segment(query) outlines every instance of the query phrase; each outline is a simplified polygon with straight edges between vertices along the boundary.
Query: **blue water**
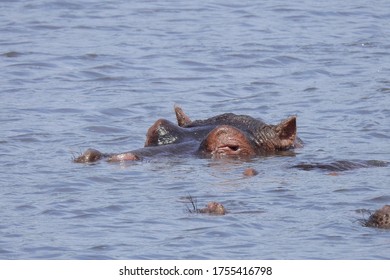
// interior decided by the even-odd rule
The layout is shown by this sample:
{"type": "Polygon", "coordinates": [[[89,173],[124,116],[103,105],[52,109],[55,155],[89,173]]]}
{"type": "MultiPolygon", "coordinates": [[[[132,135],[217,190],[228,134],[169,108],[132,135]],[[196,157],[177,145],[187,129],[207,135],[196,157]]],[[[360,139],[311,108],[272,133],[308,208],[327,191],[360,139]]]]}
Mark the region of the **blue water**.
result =
{"type": "Polygon", "coordinates": [[[359,169],[333,174],[323,171],[290,169],[292,165],[303,162],[331,162],[337,160],[390,160],[390,2],[386,0],[370,1],[228,1],[94,1],[0,1],[0,123],[1,127],[0,144],[0,259],[390,259],[390,231],[362,227],[358,220],[367,217],[362,209],[375,210],[390,202],[390,167],[359,169]],[[190,157],[155,158],[144,162],[114,164],[103,162],[92,165],[74,164],[71,158],[89,147],[106,152],[123,152],[143,146],[147,129],[160,117],[174,121],[173,104],[179,104],[192,119],[202,119],[226,112],[251,115],[273,124],[294,113],[298,118],[298,132],[306,145],[293,156],[257,158],[250,161],[220,161],[190,157]],[[230,213],[224,216],[212,216],[187,213],[188,195],[195,197],[200,207],[212,200],[222,202],[230,213]],[[248,167],[254,168],[260,173],[253,177],[244,177],[241,172],[248,167]]]}

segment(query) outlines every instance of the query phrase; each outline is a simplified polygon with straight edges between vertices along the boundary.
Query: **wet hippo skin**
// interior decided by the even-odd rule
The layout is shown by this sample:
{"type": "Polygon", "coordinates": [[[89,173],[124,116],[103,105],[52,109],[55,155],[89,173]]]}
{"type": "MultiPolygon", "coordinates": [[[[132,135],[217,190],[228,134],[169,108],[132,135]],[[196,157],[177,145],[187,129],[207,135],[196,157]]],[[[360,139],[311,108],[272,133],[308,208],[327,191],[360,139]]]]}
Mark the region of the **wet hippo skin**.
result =
{"type": "Polygon", "coordinates": [[[374,212],[365,223],[363,223],[364,226],[371,227],[381,228],[386,229],[390,229],[390,205],[385,205],[380,209],[374,212]]]}
{"type": "Polygon", "coordinates": [[[175,106],[175,111],[178,125],[164,119],[159,119],[148,129],[145,144],[143,148],[127,152],[115,154],[103,153],[94,149],[88,149],[81,155],[73,160],[74,162],[81,163],[85,163],[94,162],[103,159],[110,161],[127,161],[142,160],[143,158],[164,155],[173,155],[190,154],[205,157],[219,158],[228,156],[242,158],[273,154],[279,151],[284,151],[292,149],[302,146],[302,143],[297,136],[296,117],[292,116],[282,121],[276,125],[269,125],[260,120],[251,117],[246,115],[237,115],[230,113],[220,115],[203,120],[198,120],[192,121],[183,111],[180,107],[175,106]]]}

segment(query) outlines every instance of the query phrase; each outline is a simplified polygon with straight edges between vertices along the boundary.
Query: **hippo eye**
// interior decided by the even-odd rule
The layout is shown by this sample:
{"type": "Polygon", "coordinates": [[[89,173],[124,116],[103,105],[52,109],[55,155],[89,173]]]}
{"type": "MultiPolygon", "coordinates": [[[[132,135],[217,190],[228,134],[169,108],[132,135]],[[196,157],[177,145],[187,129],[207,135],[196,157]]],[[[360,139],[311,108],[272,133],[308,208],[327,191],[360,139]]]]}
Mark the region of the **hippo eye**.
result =
{"type": "Polygon", "coordinates": [[[239,146],[237,145],[229,145],[231,146],[227,146],[233,151],[238,151],[239,150],[239,146]]]}

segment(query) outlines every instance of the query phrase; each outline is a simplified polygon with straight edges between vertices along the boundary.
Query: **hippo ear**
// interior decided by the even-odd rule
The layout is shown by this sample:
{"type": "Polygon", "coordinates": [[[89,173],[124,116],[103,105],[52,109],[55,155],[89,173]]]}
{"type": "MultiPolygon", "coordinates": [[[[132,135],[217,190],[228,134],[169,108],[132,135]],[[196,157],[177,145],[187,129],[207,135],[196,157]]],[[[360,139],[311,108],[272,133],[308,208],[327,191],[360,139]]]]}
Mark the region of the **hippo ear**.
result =
{"type": "Polygon", "coordinates": [[[295,144],[294,143],[296,138],[296,116],[292,116],[282,121],[277,125],[274,128],[274,130],[278,136],[278,137],[280,141],[280,147],[278,148],[288,148],[295,144]]]}
{"type": "Polygon", "coordinates": [[[188,125],[192,123],[192,121],[190,119],[179,106],[175,105],[174,108],[176,116],[178,122],[178,126],[182,127],[186,127],[188,125]]]}

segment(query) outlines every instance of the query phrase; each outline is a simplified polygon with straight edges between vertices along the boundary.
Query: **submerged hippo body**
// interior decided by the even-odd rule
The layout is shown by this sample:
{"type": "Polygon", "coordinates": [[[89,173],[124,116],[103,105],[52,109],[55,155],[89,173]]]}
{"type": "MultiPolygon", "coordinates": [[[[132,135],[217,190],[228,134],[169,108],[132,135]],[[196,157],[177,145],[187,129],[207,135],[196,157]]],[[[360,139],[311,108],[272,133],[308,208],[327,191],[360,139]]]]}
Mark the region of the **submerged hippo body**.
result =
{"type": "Polygon", "coordinates": [[[296,135],[296,117],[294,116],[287,118],[277,125],[269,125],[260,120],[244,115],[236,115],[231,113],[219,115],[205,120],[199,120],[191,121],[181,108],[175,106],[175,110],[178,126],[165,119],[160,119],[153,124],[148,130],[144,148],[139,149],[128,152],[116,154],[106,154],[93,149],[89,149],[73,161],[81,163],[92,162],[105,158],[109,161],[141,160],[146,157],[151,157],[157,155],[171,155],[186,154],[190,153],[196,155],[218,158],[226,156],[247,157],[262,155],[272,154],[278,151],[286,151],[302,144],[296,135]]]}

